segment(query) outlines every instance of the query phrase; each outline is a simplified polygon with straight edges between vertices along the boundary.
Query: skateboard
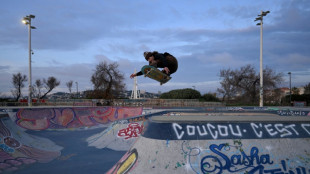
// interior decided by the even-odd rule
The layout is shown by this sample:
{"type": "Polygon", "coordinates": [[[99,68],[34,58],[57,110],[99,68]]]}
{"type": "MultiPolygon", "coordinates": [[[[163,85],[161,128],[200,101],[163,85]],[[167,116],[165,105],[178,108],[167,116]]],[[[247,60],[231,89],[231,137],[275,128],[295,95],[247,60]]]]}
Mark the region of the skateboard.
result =
{"type": "Polygon", "coordinates": [[[171,79],[171,77],[157,69],[157,68],[154,67],[149,65],[146,65],[142,67],[141,72],[145,75],[143,76],[148,77],[157,81],[160,82],[160,86],[161,85],[167,82],[171,79]]]}

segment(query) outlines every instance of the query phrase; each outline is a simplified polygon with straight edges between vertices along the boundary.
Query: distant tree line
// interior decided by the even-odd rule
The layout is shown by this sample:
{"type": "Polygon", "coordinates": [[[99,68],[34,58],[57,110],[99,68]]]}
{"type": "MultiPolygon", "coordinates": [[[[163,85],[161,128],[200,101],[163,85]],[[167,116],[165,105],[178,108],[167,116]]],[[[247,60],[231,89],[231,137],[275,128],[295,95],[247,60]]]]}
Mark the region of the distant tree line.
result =
{"type": "Polygon", "coordinates": [[[308,84],[304,86],[304,94],[299,94],[300,92],[298,88],[294,87],[292,89],[292,96],[288,95],[282,98],[282,104],[285,105],[291,105],[293,104],[289,102],[293,101],[292,102],[296,101],[301,102],[306,102],[306,103],[309,107],[310,103],[310,81],[308,84]]]}
{"type": "MultiPolygon", "coordinates": [[[[90,80],[94,86],[94,90],[89,90],[85,92],[87,98],[104,99],[112,99],[117,97],[120,93],[124,91],[125,87],[124,80],[124,76],[118,69],[119,64],[115,63],[110,64],[106,62],[100,62],[96,67],[96,69],[90,80]]],[[[42,99],[46,97],[53,89],[60,85],[60,81],[55,78],[56,77],[51,76],[46,79],[45,78],[41,79],[37,79],[31,88],[31,98],[37,98],[42,99]]],[[[20,73],[16,73],[18,74],[13,74],[12,79],[12,83],[14,87],[11,92],[16,102],[22,97],[22,90],[25,86],[25,84],[28,80],[27,76],[20,73]]],[[[68,88],[70,95],[72,91],[73,82],[72,79],[65,84],[68,88]]]]}
{"type": "Polygon", "coordinates": [[[309,107],[310,101],[310,94],[301,94],[303,95],[296,94],[292,94],[290,99],[290,95],[285,96],[282,100],[282,104],[285,105],[291,105],[294,103],[290,103],[290,101],[295,102],[293,101],[300,102],[306,102],[309,107]]]}
{"type": "Polygon", "coordinates": [[[174,90],[161,94],[160,97],[162,99],[198,99],[201,101],[209,101],[216,102],[221,101],[215,96],[217,95],[213,94],[208,93],[203,95],[202,96],[200,92],[194,89],[188,88],[184,88],[186,89],[180,89],[174,90]]]}
{"type": "MultiPolygon", "coordinates": [[[[260,76],[259,74],[252,65],[247,65],[234,70],[230,69],[224,69],[220,71],[221,87],[217,89],[218,94],[222,97],[219,99],[216,94],[208,93],[201,95],[199,91],[189,88],[173,90],[162,94],[159,98],[166,99],[198,99],[201,101],[226,101],[224,102],[233,101],[238,104],[251,105],[257,105],[259,101],[260,76]]],[[[118,66],[119,66],[115,61],[114,63],[100,62],[96,67],[96,68],[90,79],[93,85],[93,89],[85,91],[86,98],[91,99],[112,99],[116,98],[125,90],[124,75],[119,71],[118,66]]],[[[281,98],[279,86],[283,81],[283,74],[274,72],[271,68],[267,67],[263,70],[264,102],[267,103],[271,103],[275,101],[282,101],[274,104],[287,104],[289,95],[281,98]]],[[[42,99],[54,89],[61,84],[56,78],[52,76],[45,79],[37,79],[32,87],[31,96],[37,98],[42,99]]],[[[25,84],[28,80],[27,76],[20,73],[13,74],[12,83],[14,87],[11,91],[16,101],[18,101],[22,96],[22,90],[25,86],[25,84]]],[[[305,86],[305,95],[298,95],[298,88],[292,88],[292,100],[306,101],[310,103],[309,99],[310,91],[310,83],[305,86]]],[[[66,83],[70,94],[72,91],[73,81],[71,80],[66,83]]]]}

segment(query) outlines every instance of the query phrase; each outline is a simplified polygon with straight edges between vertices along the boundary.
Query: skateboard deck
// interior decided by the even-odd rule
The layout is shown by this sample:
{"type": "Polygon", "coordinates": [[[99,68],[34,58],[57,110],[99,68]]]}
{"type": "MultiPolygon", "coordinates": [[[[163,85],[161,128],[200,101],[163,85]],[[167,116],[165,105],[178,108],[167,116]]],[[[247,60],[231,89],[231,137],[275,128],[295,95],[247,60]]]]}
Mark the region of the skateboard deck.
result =
{"type": "Polygon", "coordinates": [[[160,86],[161,85],[167,82],[171,79],[171,77],[162,72],[156,68],[152,66],[146,65],[144,66],[143,66],[141,70],[145,77],[148,77],[157,81],[160,82],[160,86]]]}

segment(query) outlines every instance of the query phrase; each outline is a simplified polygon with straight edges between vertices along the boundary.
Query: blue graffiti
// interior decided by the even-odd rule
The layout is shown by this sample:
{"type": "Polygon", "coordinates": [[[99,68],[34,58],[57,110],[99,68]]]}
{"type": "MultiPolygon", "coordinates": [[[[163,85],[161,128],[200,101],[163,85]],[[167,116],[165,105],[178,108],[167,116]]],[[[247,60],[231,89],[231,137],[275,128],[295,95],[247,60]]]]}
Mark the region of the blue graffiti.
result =
{"type": "MultiPolygon", "coordinates": [[[[5,144],[0,144],[0,149],[1,149],[6,152],[9,153],[13,153],[14,151],[14,149],[10,147],[5,144]]],[[[0,143],[2,141],[1,137],[0,139],[0,143]]]]}
{"type": "MultiPolygon", "coordinates": [[[[202,158],[200,163],[201,171],[203,174],[212,173],[220,174],[229,172],[230,173],[234,173],[243,171],[248,174],[258,174],[256,173],[263,174],[265,173],[270,174],[294,174],[296,173],[292,170],[287,171],[286,161],[282,160],[281,162],[282,168],[278,168],[265,170],[265,165],[271,165],[275,162],[270,159],[270,154],[264,154],[260,155],[257,147],[252,147],[248,156],[243,150],[240,150],[240,154],[236,154],[228,156],[222,152],[230,150],[229,145],[224,144],[217,145],[213,144],[209,147],[212,152],[217,155],[208,155],[202,158]]],[[[306,168],[302,167],[299,167],[295,169],[297,173],[295,174],[306,174],[306,168]]]]}
{"type": "Polygon", "coordinates": [[[182,146],[182,150],[184,154],[188,156],[188,161],[192,170],[196,173],[198,174],[199,172],[198,173],[192,165],[191,158],[191,157],[200,155],[201,151],[199,148],[195,147],[194,148],[190,147],[187,141],[183,141],[182,146]]]}
{"type": "Polygon", "coordinates": [[[166,143],[166,147],[169,147],[169,140],[167,138],[166,143]]]}
{"type": "MultiPolygon", "coordinates": [[[[287,169],[286,162],[283,160],[281,160],[282,169],[280,168],[268,170],[264,170],[264,173],[273,174],[307,174],[306,168],[302,167],[295,168],[296,172],[296,173],[292,170],[288,170],[287,172],[287,169]]],[[[310,174],[310,169],[308,171],[310,174]]],[[[261,171],[260,173],[262,173],[261,171]]]]}
{"type": "Polygon", "coordinates": [[[262,163],[263,164],[273,164],[273,161],[270,161],[270,157],[268,154],[259,156],[258,153],[259,151],[257,147],[252,147],[251,151],[249,156],[244,153],[246,152],[242,151],[241,150],[241,154],[236,155],[232,155],[230,158],[221,152],[223,148],[227,146],[226,144],[215,145],[213,144],[214,145],[210,145],[210,150],[216,154],[220,157],[221,157],[221,160],[216,156],[208,155],[201,159],[201,171],[204,173],[210,173],[218,171],[218,173],[222,173],[224,169],[225,170],[230,171],[228,172],[233,173],[241,171],[246,169],[252,167],[259,169],[262,163]],[[219,165],[215,165],[212,169],[210,162],[208,161],[212,160],[212,162],[217,162],[218,164],[219,165]],[[222,161],[223,159],[225,162],[225,166],[224,164],[223,166],[222,161]],[[245,166],[241,168],[236,168],[239,166],[245,166]],[[256,162],[257,167],[254,167],[254,166],[256,162]]]}

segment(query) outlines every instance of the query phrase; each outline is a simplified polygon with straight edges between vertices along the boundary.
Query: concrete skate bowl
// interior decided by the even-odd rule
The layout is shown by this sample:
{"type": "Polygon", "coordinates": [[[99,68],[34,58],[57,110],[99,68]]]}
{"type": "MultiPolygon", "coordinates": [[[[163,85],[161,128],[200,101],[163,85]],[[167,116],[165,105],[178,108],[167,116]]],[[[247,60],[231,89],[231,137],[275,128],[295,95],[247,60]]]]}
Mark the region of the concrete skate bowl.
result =
{"type": "Polygon", "coordinates": [[[144,131],[135,143],[116,165],[107,172],[109,173],[176,173],[223,174],[227,173],[258,174],[268,173],[303,174],[310,173],[310,112],[304,109],[270,108],[253,108],[239,107],[226,109],[208,108],[203,112],[168,112],[158,116],[153,116],[146,122],[144,131]]]}
{"type": "Polygon", "coordinates": [[[100,107],[60,107],[26,108],[3,108],[0,117],[0,173],[15,173],[19,174],[28,173],[44,173],[48,174],[61,173],[147,173],[255,173],[275,173],[279,172],[290,173],[309,173],[309,167],[307,167],[309,161],[309,140],[310,124],[308,120],[309,111],[305,109],[277,108],[231,107],[184,108],[100,107]]]}
{"type": "Polygon", "coordinates": [[[104,173],[110,169],[126,152],[141,132],[143,127],[140,121],[135,119],[135,122],[129,123],[130,118],[141,115],[143,111],[143,107],[59,107],[37,108],[28,108],[3,108],[0,117],[0,173],[19,173],[17,174],[29,173],[33,174],[38,173],[59,173],[104,173]],[[136,130],[132,133],[126,130],[136,130]],[[118,120],[128,120],[125,122],[118,120]]]}

